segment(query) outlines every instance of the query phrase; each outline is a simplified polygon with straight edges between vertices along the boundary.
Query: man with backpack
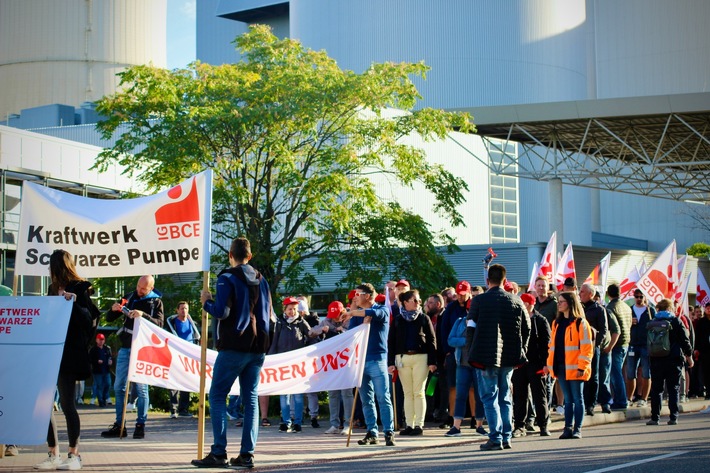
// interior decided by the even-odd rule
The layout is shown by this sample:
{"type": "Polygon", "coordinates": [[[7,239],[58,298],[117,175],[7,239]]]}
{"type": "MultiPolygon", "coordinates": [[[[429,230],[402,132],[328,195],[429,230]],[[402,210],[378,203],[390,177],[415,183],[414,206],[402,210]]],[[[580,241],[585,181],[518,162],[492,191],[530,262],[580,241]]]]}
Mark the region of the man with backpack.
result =
{"type": "Polygon", "coordinates": [[[209,394],[210,412],[214,441],[208,455],[201,460],[192,460],[192,465],[202,468],[223,468],[229,465],[241,468],[254,468],[253,455],[258,435],[258,403],[257,388],[261,370],[270,342],[269,329],[272,307],[269,286],[265,278],[248,263],[252,256],[249,239],[236,237],[232,242],[229,252],[230,268],[224,270],[218,275],[216,301],[208,290],[202,291],[201,300],[204,310],[217,319],[216,332],[216,348],[218,353],[213,369],[212,383],[209,394]],[[228,421],[226,413],[226,399],[233,384],[239,378],[240,394],[245,410],[240,452],[239,456],[227,461],[227,435],[228,421]]]}
{"type": "Polygon", "coordinates": [[[668,392],[668,407],[670,411],[670,418],[667,425],[676,425],[679,412],[679,390],[682,370],[684,366],[684,358],[692,368],[692,347],[687,333],[680,322],[673,314],[673,302],[669,299],[662,299],[656,306],[658,311],[655,318],[647,324],[648,338],[647,346],[650,359],[651,371],[651,418],[646,425],[658,425],[664,388],[664,382],[668,392]]]}

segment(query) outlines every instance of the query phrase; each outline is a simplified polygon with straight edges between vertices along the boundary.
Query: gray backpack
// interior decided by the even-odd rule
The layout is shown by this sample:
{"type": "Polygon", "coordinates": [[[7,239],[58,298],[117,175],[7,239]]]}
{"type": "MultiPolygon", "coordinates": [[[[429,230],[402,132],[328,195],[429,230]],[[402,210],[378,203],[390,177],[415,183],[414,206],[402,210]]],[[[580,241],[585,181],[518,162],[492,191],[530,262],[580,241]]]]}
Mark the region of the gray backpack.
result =
{"type": "Polygon", "coordinates": [[[654,357],[662,357],[670,355],[670,341],[671,321],[668,319],[653,319],[647,323],[647,347],[649,356],[654,357]]]}

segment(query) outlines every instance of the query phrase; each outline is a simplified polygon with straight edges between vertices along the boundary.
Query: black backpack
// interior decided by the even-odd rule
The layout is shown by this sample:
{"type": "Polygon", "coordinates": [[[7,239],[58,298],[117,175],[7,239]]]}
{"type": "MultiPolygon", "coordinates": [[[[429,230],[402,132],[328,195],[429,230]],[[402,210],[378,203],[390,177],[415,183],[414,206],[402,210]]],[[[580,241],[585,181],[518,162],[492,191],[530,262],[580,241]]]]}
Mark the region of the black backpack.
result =
{"type": "Polygon", "coordinates": [[[670,319],[657,318],[647,322],[647,347],[649,356],[654,357],[663,357],[669,355],[671,346],[670,339],[670,332],[672,328],[670,319]]]}

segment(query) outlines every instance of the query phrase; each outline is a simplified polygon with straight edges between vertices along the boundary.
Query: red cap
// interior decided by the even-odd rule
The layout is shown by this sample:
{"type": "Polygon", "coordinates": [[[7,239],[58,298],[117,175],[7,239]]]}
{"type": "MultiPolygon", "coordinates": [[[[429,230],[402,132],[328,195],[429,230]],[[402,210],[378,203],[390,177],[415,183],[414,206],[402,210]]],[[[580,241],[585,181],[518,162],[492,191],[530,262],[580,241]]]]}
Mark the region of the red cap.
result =
{"type": "Polygon", "coordinates": [[[96,335],[96,339],[99,340],[105,340],[105,336],[101,333],[99,333],[96,335]]]}
{"type": "Polygon", "coordinates": [[[503,289],[507,292],[512,292],[514,291],[514,287],[510,282],[506,280],[504,284],[503,289]]]}
{"type": "Polygon", "coordinates": [[[459,294],[466,294],[471,292],[471,287],[470,283],[464,280],[459,282],[456,287],[456,293],[459,294]]]}
{"type": "Polygon", "coordinates": [[[530,293],[525,293],[520,296],[520,297],[523,302],[527,304],[534,305],[535,303],[535,296],[534,296],[530,293]]]}
{"type": "Polygon", "coordinates": [[[351,301],[353,300],[356,294],[356,290],[354,289],[350,291],[348,295],[348,300],[351,301]]]}
{"type": "Polygon", "coordinates": [[[375,298],[375,302],[379,304],[381,304],[385,302],[386,300],[386,296],[383,294],[377,294],[375,298]]]}
{"type": "Polygon", "coordinates": [[[286,306],[299,303],[299,300],[294,297],[290,296],[288,297],[286,297],[283,301],[283,306],[286,307],[286,306]]]}
{"type": "Polygon", "coordinates": [[[410,287],[410,283],[405,279],[401,279],[396,283],[395,287],[403,286],[410,287]]]}
{"type": "Polygon", "coordinates": [[[338,318],[344,310],[344,305],[339,301],[334,301],[329,304],[327,312],[327,318],[334,319],[338,318]]]}

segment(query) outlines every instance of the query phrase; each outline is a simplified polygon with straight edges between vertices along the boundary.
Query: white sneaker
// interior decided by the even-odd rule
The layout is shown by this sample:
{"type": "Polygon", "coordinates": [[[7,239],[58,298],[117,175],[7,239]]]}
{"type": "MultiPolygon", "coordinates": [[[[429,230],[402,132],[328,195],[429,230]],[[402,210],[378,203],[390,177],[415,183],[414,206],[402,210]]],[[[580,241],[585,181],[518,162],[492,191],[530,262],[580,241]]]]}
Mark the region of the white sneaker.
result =
{"type": "Polygon", "coordinates": [[[564,415],[565,413],[564,408],[563,406],[559,406],[556,408],[556,412],[560,415],[564,415]]]}
{"type": "Polygon", "coordinates": [[[37,470],[56,470],[57,468],[62,462],[61,456],[59,454],[55,455],[48,453],[48,458],[42,462],[34,465],[33,468],[37,470]]]}
{"type": "Polygon", "coordinates": [[[340,431],[340,435],[342,435],[347,436],[348,434],[349,429],[347,426],[340,431]]]}
{"type": "Polygon", "coordinates": [[[56,470],[79,470],[82,468],[81,457],[78,455],[74,455],[69,453],[67,458],[57,466],[56,470]]]}
{"type": "Polygon", "coordinates": [[[135,404],[131,403],[128,403],[126,406],[126,411],[134,411],[136,409],[135,404]]]}
{"type": "Polygon", "coordinates": [[[334,426],[332,426],[324,432],[324,434],[339,435],[341,431],[340,429],[334,426]]]}
{"type": "Polygon", "coordinates": [[[16,445],[6,445],[5,452],[5,456],[16,456],[20,454],[16,445]]]}

